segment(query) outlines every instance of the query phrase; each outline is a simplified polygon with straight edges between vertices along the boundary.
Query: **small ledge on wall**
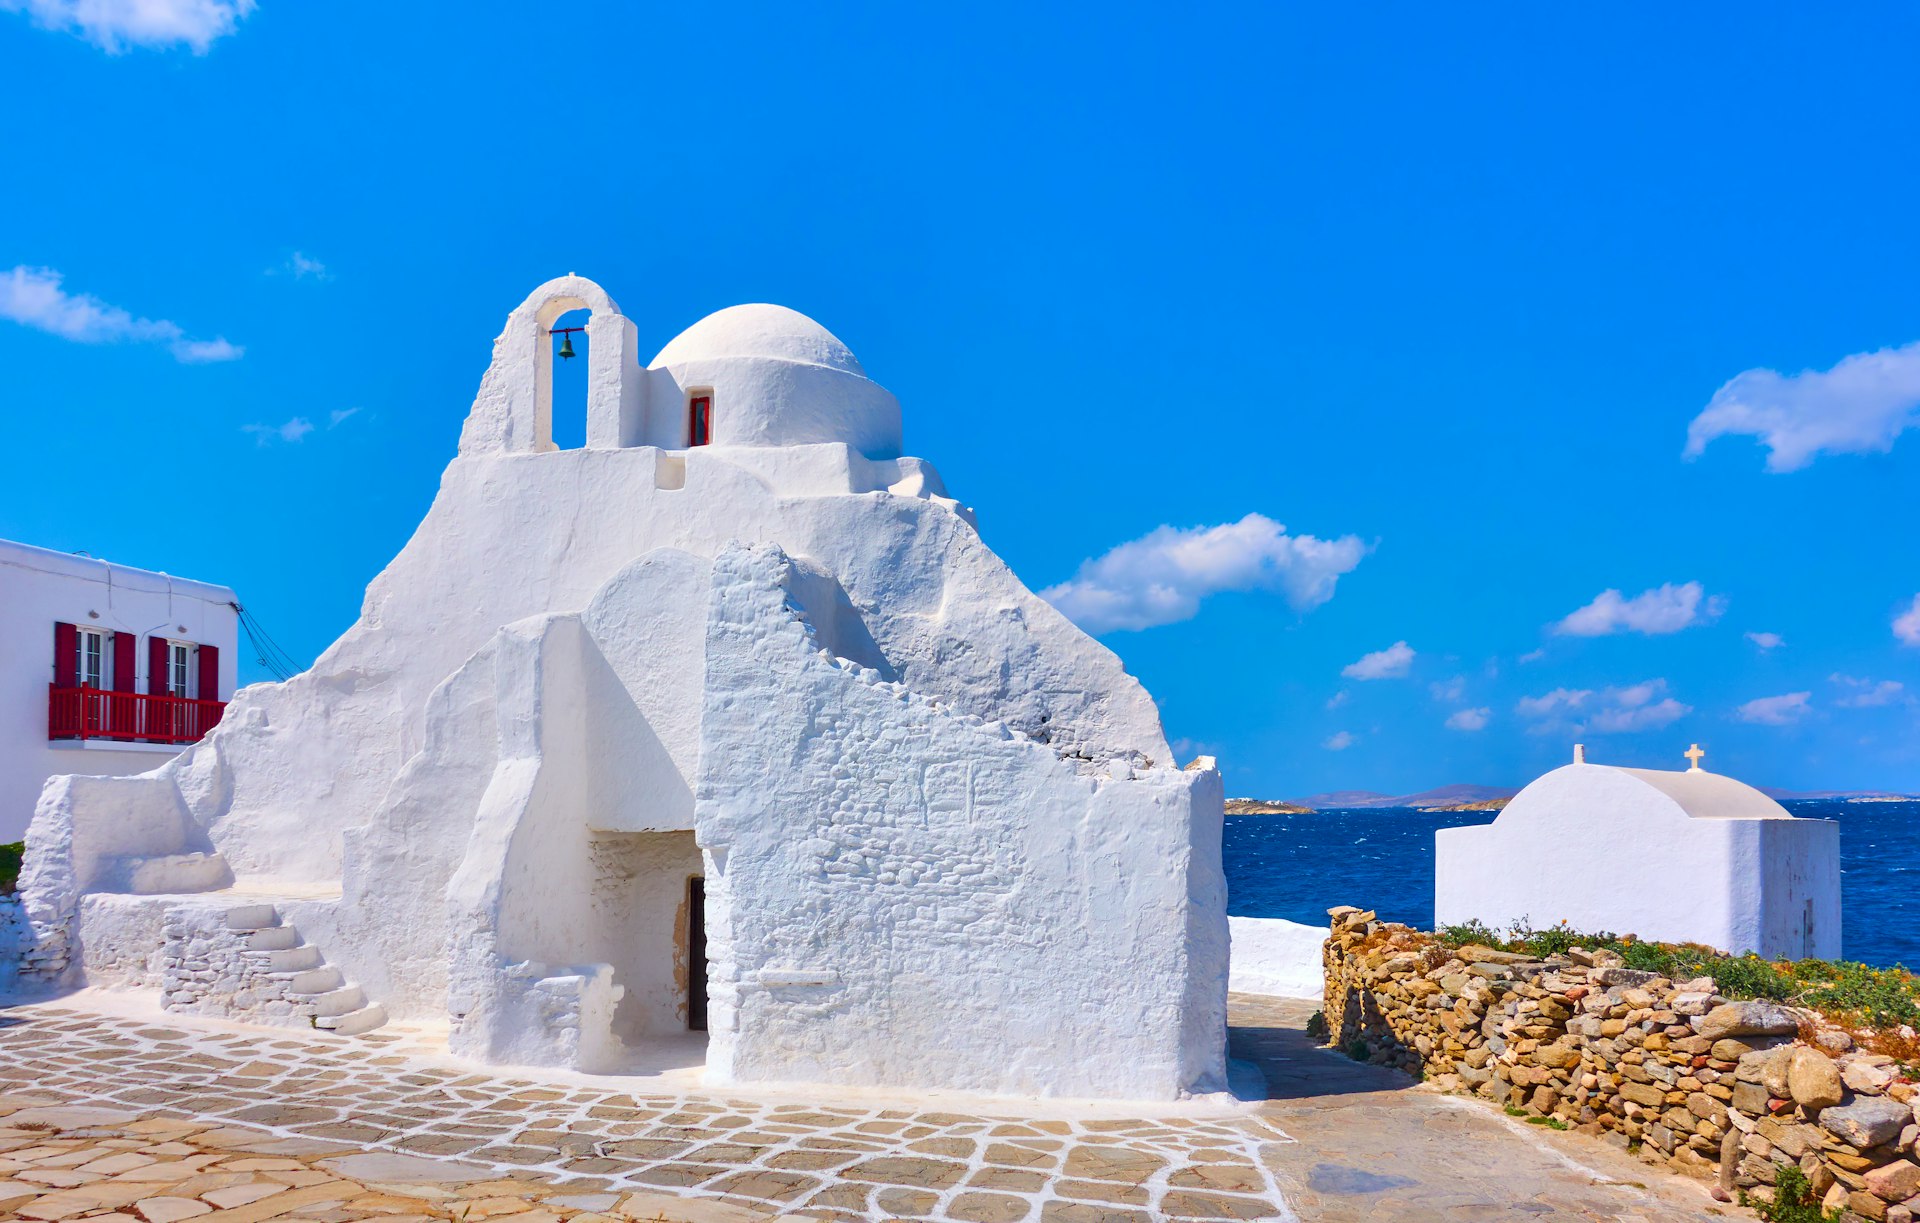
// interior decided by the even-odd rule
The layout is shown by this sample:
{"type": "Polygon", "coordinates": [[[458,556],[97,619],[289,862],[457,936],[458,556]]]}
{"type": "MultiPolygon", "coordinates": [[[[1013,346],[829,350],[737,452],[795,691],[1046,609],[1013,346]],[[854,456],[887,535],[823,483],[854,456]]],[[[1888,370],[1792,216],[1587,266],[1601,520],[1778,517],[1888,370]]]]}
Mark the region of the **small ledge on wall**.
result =
{"type": "Polygon", "coordinates": [[[686,481],[686,459],[684,455],[658,451],[656,459],[655,474],[655,487],[661,490],[676,491],[684,489],[686,481]]]}

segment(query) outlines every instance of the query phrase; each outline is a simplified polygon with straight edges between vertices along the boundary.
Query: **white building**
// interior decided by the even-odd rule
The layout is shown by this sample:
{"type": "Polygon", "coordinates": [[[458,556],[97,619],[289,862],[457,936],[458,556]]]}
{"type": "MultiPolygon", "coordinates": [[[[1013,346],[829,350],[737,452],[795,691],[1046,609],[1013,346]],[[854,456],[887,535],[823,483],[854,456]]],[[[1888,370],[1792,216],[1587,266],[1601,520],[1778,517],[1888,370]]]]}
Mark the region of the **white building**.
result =
{"type": "Polygon", "coordinates": [[[217,731],[176,761],[144,778],[50,782],[31,828],[21,891],[33,926],[23,977],[158,991],[170,1009],[361,1031],[389,1018],[446,1026],[453,1051],[488,1061],[636,1071],[703,1065],[708,1082],[785,1081],[1164,1100],[1223,1087],[1227,956],[1221,786],[1210,760],[1176,768],[1151,699],[1113,655],[1019,583],[924,460],[903,456],[899,403],[819,324],[776,305],[736,306],[695,324],[642,366],[635,329],[598,286],[571,275],[544,285],[510,315],[433,506],[406,547],[369,586],[360,620],[304,675],[241,692],[217,731]],[[561,313],[588,309],[586,447],[558,451],[551,440],[553,329],[561,313]]]}
{"type": "Polygon", "coordinates": [[[0,844],[21,839],[45,781],[61,773],[124,775],[148,771],[199,738],[216,723],[235,685],[236,596],[229,589],[81,556],[0,540],[0,635],[8,644],[0,653],[0,844]]]}
{"type": "Polygon", "coordinates": [[[1696,942],[1727,951],[1785,958],[1835,958],[1841,952],[1841,890],[1838,823],[1795,817],[1752,786],[1700,769],[1697,746],[1687,771],[1662,771],[1587,764],[1577,748],[1575,763],[1549,772],[1522,790],[1491,824],[1439,830],[1436,834],[1435,920],[1442,925],[1478,920],[1499,930],[1522,920],[1540,929],[1564,921],[1578,931],[1631,934],[1650,941],[1696,942]]]}

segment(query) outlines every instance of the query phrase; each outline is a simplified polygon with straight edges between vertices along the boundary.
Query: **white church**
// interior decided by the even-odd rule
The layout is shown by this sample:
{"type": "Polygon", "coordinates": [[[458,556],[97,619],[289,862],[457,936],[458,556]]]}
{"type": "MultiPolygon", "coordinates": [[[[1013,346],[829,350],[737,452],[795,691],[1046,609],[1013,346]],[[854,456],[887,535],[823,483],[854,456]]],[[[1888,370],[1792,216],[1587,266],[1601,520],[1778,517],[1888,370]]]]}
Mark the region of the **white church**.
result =
{"type": "Polygon", "coordinates": [[[1165,1100],[1224,1088],[1227,945],[1220,780],[1209,759],[1176,766],[1151,699],[1116,658],[1019,583],[926,461],[903,455],[900,405],[832,334],[801,314],[773,305],[734,306],[696,323],[643,365],[635,329],[596,283],[570,275],[544,284],[509,316],[433,505],[407,545],[368,588],[359,620],[303,675],[235,693],[218,728],[159,769],[136,777],[55,777],[33,813],[21,893],[30,922],[19,985],[147,991],[171,1011],[360,1032],[390,1021],[445,1027],[451,1051],[482,1061],[628,1073],[703,1067],[706,1083],[787,1082],[1165,1100]],[[550,425],[555,322],[586,309],[586,446],[556,450],[550,425]]]}
{"type": "Polygon", "coordinates": [[[1700,767],[1705,753],[1694,744],[1686,771],[1628,768],[1586,762],[1583,746],[1575,745],[1575,760],[1529,783],[1490,824],[1441,829],[1436,832],[1435,918],[1440,926],[1479,921],[1497,931],[1521,922],[1539,930],[1564,922],[1578,932],[1630,934],[1652,941],[1701,944],[1735,954],[1754,952],[1768,958],[1837,958],[1841,952],[1841,878],[1837,821],[1796,817],[1753,786],[1700,767]]]}

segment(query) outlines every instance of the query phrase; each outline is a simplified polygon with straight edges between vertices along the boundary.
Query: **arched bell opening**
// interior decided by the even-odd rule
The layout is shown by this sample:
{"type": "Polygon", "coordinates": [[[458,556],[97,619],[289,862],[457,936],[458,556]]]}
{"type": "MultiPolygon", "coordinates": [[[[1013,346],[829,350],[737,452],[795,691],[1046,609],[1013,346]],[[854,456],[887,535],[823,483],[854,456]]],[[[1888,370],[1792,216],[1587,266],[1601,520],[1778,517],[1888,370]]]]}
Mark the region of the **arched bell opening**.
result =
{"type": "Polygon", "coordinates": [[[550,439],[554,448],[562,450],[584,448],[587,443],[588,396],[591,380],[589,375],[591,343],[587,327],[593,312],[585,307],[559,314],[545,330],[550,439]]]}

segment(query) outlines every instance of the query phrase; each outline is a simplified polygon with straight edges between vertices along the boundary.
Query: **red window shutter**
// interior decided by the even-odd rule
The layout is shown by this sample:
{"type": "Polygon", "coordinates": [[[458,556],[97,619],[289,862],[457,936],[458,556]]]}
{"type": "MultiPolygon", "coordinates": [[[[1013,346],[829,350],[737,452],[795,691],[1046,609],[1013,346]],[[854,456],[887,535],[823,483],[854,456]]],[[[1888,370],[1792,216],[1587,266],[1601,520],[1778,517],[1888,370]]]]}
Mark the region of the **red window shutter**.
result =
{"type": "Polygon", "coordinates": [[[149,636],[148,673],[147,693],[154,695],[166,694],[169,690],[168,683],[168,643],[166,639],[156,636],[149,636]]]}
{"type": "Polygon", "coordinates": [[[135,687],[136,634],[116,631],[113,635],[112,646],[113,674],[112,691],[133,692],[135,687]]]}
{"type": "Polygon", "coordinates": [[[77,686],[77,628],[74,624],[56,622],[54,640],[55,655],[54,664],[54,681],[57,687],[70,688],[77,686]]]}
{"type": "Polygon", "coordinates": [[[710,394],[692,397],[689,406],[689,447],[707,446],[711,441],[711,410],[712,400],[710,394]]]}
{"type": "Polygon", "coordinates": [[[215,645],[198,645],[198,700],[219,700],[219,650],[215,645]]]}

